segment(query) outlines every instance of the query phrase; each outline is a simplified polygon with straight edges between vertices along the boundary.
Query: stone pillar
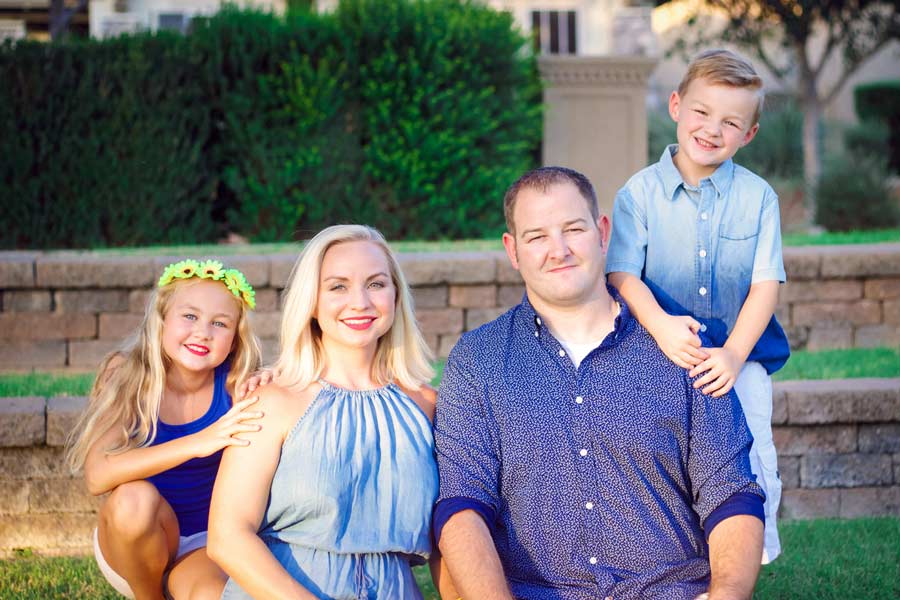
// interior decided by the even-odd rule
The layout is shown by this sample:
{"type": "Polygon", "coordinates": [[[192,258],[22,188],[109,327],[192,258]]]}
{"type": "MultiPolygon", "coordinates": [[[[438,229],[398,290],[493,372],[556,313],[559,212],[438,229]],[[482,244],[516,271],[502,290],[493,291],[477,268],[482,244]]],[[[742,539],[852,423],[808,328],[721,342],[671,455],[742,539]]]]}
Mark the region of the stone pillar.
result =
{"type": "Polygon", "coordinates": [[[647,126],[645,101],[648,78],[657,63],[656,59],[640,57],[622,57],[542,56],[539,60],[540,71],[545,84],[544,97],[545,109],[542,157],[544,165],[568,166],[587,175],[596,188],[601,212],[611,214],[614,195],[631,175],[647,164],[647,126]]]}

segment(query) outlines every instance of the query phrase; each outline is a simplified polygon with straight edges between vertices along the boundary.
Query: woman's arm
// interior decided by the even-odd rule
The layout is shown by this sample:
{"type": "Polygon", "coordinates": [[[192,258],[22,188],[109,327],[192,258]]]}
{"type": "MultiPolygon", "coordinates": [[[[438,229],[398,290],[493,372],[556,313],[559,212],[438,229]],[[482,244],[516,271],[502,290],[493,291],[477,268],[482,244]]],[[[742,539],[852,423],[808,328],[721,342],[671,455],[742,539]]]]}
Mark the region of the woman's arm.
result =
{"type": "Polygon", "coordinates": [[[310,402],[307,395],[302,393],[300,398],[276,386],[268,386],[259,390],[260,403],[264,413],[261,431],[244,435],[251,443],[248,447],[229,448],[224,452],[214,488],[210,510],[207,552],[247,593],[257,600],[286,598],[314,600],[314,596],[294,579],[274,557],[257,534],[266,507],[271,485],[287,430],[310,402]]]}
{"type": "Polygon", "coordinates": [[[231,436],[238,434],[259,430],[258,420],[263,414],[257,411],[244,411],[247,407],[257,401],[256,397],[236,403],[224,416],[202,431],[154,446],[141,447],[110,455],[106,450],[117,442],[120,433],[117,426],[110,428],[90,447],[84,465],[84,474],[88,491],[95,495],[103,494],[126,482],[144,479],[175,467],[192,458],[207,456],[225,447],[233,445],[245,445],[250,442],[231,436]]]}

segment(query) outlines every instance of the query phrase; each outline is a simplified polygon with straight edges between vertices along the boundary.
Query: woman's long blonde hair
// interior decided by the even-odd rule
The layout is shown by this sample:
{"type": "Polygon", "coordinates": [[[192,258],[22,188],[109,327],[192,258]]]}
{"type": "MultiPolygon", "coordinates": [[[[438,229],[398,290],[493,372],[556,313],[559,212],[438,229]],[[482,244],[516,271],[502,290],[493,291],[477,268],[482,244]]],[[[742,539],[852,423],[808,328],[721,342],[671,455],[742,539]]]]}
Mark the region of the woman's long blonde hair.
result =
{"type": "Polygon", "coordinates": [[[434,374],[430,361],[432,354],[425,342],[414,317],[411,293],[395,256],[380,233],[373,228],[361,225],[335,225],[322,230],[306,245],[293,269],[284,301],[280,339],[280,355],[274,366],[275,380],[279,385],[296,389],[304,389],[321,376],[325,369],[321,332],[315,319],[322,263],[327,250],[337,244],[359,241],[371,242],[379,247],[385,254],[396,293],[394,323],[378,341],[372,367],[372,378],[383,385],[395,382],[406,388],[416,390],[430,381],[434,374]]]}
{"type": "MultiPolygon", "coordinates": [[[[162,335],[165,316],[178,289],[195,284],[203,280],[196,278],[176,280],[154,291],[147,305],[141,325],[126,341],[121,349],[108,355],[102,362],[90,393],[88,405],[69,437],[67,459],[70,468],[75,472],[82,467],[93,444],[111,428],[116,428],[119,434],[115,443],[104,450],[108,453],[116,453],[151,444],[155,438],[161,401],[165,386],[166,373],[170,363],[162,348],[162,335]]],[[[250,329],[245,302],[235,298],[239,313],[232,350],[229,355],[231,363],[225,386],[232,396],[237,383],[246,379],[260,364],[260,351],[258,342],[250,329]]]]}

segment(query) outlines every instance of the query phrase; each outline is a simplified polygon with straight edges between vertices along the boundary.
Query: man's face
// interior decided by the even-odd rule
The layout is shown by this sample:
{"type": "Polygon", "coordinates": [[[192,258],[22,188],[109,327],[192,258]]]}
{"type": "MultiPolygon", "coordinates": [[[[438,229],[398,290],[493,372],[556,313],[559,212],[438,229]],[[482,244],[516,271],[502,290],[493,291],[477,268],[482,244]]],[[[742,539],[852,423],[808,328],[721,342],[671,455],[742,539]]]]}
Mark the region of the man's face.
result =
{"type": "Polygon", "coordinates": [[[672,93],[669,104],[670,115],[677,124],[676,134],[679,147],[676,164],[688,182],[696,185],[699,180],[712,174],[719,165],[735,155],[738,150],[752,140],[759,128],[753,118],[759,102],[758,92],[751,89],[715,84],[701,78],[690,83],[683,97],[677,91],[672,93]]]}
{"type": "Polygon", "coordinates": [[[605,285],[604,272],[606,247],[609,231],[609,221],[604,215],[595,223],[587,203],[573,183],[552,184],[545,192],[530,188],[519,191],[514,210],[515,237],[507,232],[503,237],[504,245],[513,267],[520,272],[532,301],[550,308],[574,306],[587,302],[599,288],[605,285]]]}

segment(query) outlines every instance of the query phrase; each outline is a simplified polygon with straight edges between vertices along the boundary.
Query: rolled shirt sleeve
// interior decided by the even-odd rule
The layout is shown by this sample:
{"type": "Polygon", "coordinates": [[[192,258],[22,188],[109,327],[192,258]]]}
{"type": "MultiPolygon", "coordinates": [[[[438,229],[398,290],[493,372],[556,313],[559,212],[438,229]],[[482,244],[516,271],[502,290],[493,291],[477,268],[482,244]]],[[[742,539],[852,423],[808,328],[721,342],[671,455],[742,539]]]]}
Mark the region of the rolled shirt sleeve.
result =
{"type": "Polygon", "coordinates": [[[783,263],[779,205],[777,196],[773,190],[767,187],[760,218],[759,234],[754,258],[751,283],[775,280],[781,282],[787,281],[783,263]]]}
{"type": "Polygon", "coordinates": [[[606,273],[619,272],[626,272],[641,278],[645,263],[648,239],[648,231],[647,222],[644,211],[636,202],[633,196],[627,189],[623,188],[616,195],[613,213],[613,226],[607,258],[606,273]]]}
{"type": "Polygon", "coordinates": [[[500,455],[498,428],[492,410],[485,381],[480,381],[474,376],[471,361],[475,353],[468,352],[465,336],[450,353],[438,394],[434,425],[434,433],[440,482],[438,502],[435,509],[434,522],[436,537],[450,516],[462,510],[472,509],[479,513],[491,529],[498,502],[500,455]]]}
{"type": "MultiPolygon", "coordinates": [[[[748,452],[753,441],[736,395],[733,390],[721,398],[714,398],[692,388],[692,379],[685,376],[692,398],[688,462],[688,472],[691,484],[694,510],[698,515],[707,535],[711,529],[707,527],[709,517],[737,494],[751,494],[758,497],[760,505],[766,497],[751,472],[748,452]]],[[[759,517],[758,506],[751,501],[736,505],[728,516],[744,513],[759,517]]]]}

